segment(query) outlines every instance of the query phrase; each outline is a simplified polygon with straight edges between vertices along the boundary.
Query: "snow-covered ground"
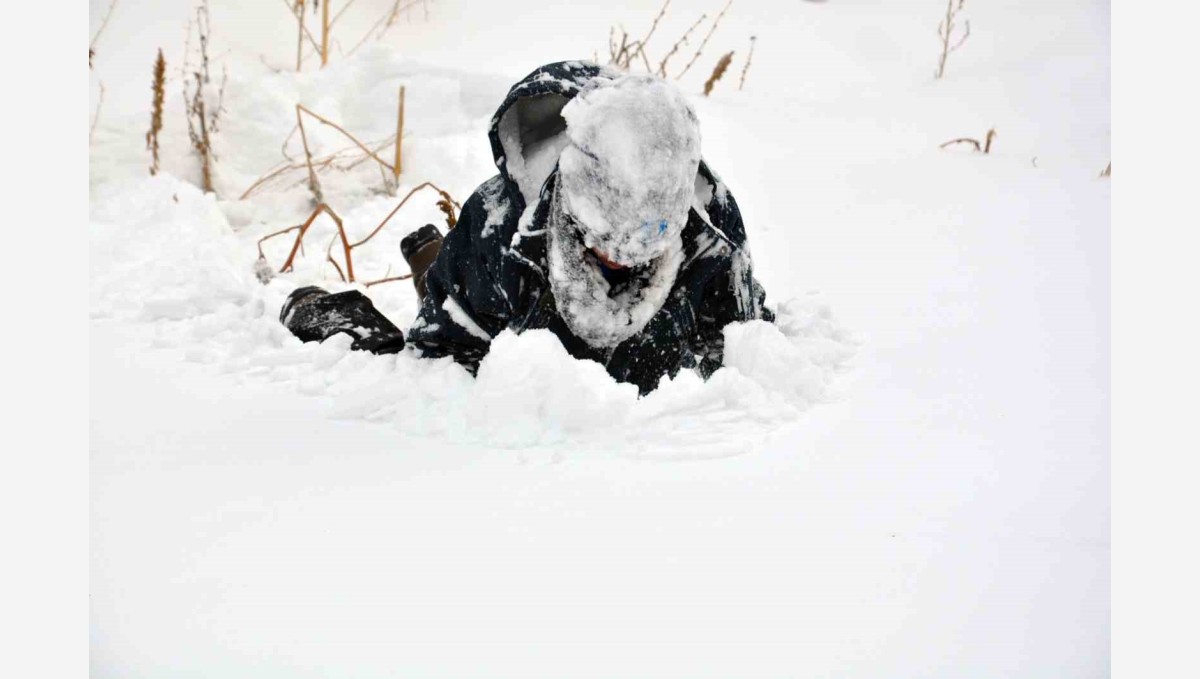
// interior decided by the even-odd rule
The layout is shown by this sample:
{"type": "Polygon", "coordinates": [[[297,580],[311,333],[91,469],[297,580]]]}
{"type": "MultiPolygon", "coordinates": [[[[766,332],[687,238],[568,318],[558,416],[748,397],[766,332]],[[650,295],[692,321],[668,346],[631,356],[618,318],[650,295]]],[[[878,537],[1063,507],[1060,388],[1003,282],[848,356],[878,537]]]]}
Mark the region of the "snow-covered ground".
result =
{"type": "MultiPolygon", "coordinates": [[[[965,3],[972,34],[935,82],[941,1],[734,2],[698,64],[680,82],[700,115],[704,156],[739,198],[758,275],[782,322],[729,327],[729,366],[706,383],[686,374],[643,400],[538,332],[498,338],[476,381],[450,362],[351,353],[346,342],[300,345],[275,320],[284,296],[301,283],[345,289],[322,257],[333,225],[318,222],[295,272],[258,283],[256,240],[307,216],[302,172],[239,201],[247,186],[278,162],[299,102],[373,141],[394,134],[397,87],[406,86],[405,171],[399,193],[430,179],[461,200],[494,172],[485,129],[509,84],[545,62],[604,54],[611,23],[644,33],[659,3],[428,2],[381,40],[320,70],[291,73],[295,31],[284,4],[212,0],[214,70],[227,69],[214,196],[197,190],[198,164],[188,152],[177,70],[190,3],[120,1],[96,49],[92,105],[106,92],[91,147],[91,281],[92,667],[96,677],[655,676],[1099,676],[1109,669],[1109,181],[1097,176],[1109,161],[1109,3],[1066,0],[1030,8],[1014,0],[965,3]],[[162,175],[147,176],[150,60],[161,45],[169,63],[162,175]],[[708,99],[698,94],[718,54],[735,49],[733,66],[708,99]],[[998,130],[990,155],[937,147],[951,137],[981,137],[998,130]],[[744,90],[736,89],[751,34],[758,38],[744,90]]],[[[364,235],[396,205],[369,163],[322,183],[352,234],[364,235]]],[[[353,262],[362,280],[405,272],[398,239],[427,221],[442,222],[432,194],[418,194],[353,262]]],[[[675,0],[650,46],[660,56],[701,12],[716,13],[723,3],[675,0]]],[[[373,286],[368,294],[403,328],[416,310],[410,283],[373,286]]],[[[341,26],[353,43],[389,2],[358,0],[341,26]]],[[[347,144],[327,128],[306,124],[316,154],[347,144]]],[[[265,246],[277,266],[288,245],[282,237],[265,246]]],[[[91,2],[94,29],[108,2],[91,2]]]]}

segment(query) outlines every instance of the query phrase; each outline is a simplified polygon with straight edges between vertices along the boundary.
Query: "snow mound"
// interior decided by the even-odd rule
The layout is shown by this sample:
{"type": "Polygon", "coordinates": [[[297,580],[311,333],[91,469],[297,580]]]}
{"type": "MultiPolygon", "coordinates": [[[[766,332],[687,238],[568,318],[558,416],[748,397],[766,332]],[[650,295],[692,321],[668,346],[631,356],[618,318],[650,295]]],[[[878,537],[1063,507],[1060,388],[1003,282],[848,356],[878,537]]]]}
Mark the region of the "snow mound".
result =
{"type": "MultiPolygon", "coordinates": [[[[321,344],[298,342],[277,320],[278,309],[296,284],[314,282],[335,290],[349,287],[320,280],[296,280],[305,269],[260,283],[255,276],[254,251],[233,232],[212,199],[185,182],[162,176],[123,186],[94,204],[92,235],[92,316],[142,323],[148,346],[180,351],[185,360],[209,365],[239,381],[283,383],[328,403],[330,417],[391,423],[405,435],[524,450],[566,445],[589,454],[682,459],[737,454],[830,395],[830,386],[853,354],[854,342],[814,297],[780,304],[778,324],[755,321],[726,327],[727,366],[705,381],[687,371],[640,400],[633,385],[616,383],[597,362],[574,360],[548,330],[497,336],[475,379],[450,359],[421,359],[409,352],[384,357],[350,350],[350,338],[337,336],[321,344]]],[[[416,298],[408,285],[392,285],[391,294],[416,298]]],[[[406,317],[392,319],[406,326],[406,317]]]]}

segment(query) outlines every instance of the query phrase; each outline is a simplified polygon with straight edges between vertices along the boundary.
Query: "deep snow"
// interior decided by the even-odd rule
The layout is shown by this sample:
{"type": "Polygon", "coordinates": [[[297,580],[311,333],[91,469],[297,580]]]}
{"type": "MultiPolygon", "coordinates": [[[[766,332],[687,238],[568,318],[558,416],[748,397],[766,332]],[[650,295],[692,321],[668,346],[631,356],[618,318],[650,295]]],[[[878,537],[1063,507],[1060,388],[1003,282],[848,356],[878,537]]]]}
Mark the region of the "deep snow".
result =
{"type": "MultiPolygon", "coordinates": [[[[152,48],[181,42],[186,3],[124,3],[100,43],[92,82],[105,81],[106,101],[91,149],[92,665],[96,676],[1095,676],[1108,671],[1108,181],[1095,177],[1109,160],[1108,3],[1057,2],[1033,19],[1019,2],[967,3],[973,35],[935,83],[937,3],[735,4],[708,53],[743,48],[750,33],[759,38],[744,92],[735,90],[739,61],[709,99],[694,95],[706,158],[739,197],[758,274],[782,322],[730,327],[728,368],[706,383],[686,375],[642,401],[539,333],[501,336],[475,381],[449,362],[359,355],[342,342],[300,346],[273,319],[287,291],[307,281],[341,288],[319,254],[334,231],[320,222],[295,272],[258,284],[254,240],[305,216],[302,174],[242,202],[236,196],[277,161],[298,101],[375,141],[393,134],[396,88],[407,85],[404,190],[429,178],[461,199],[494,172],[484,130],[509,83],[544,62],[602,52],[608,24],[647,25],[657,8],[638,3],[474,6],[439,0],[381,44],[319,72],[273,73],[261,62],[287,64],[290,40],[261,37],[286,11],[214,1],[215,39],[229,72],[217,170],[220,200],[198,193],[178,110],[168,110],[163,177],[145,177],[144,129],[152,48]],[[992,125],[1000,131],[992,155],[936,148],[952,136],[981,136],[992,125]]],[[[395,206],[372,167],[324,180],[326,197],[361,236],[395,206]]],[[[421,195],[355,262],[365,280],[403,271],[397,243],[404,232],[441,216],[421,195]]],[[[373,286],[369,295],[402,327],[416,311],[410,284],[373,286]]],[[[676,1],[660,30],[660,51],[709,5],[676,1]]],[[[325,153],[346,143],[315,125],[309,141],[325,153]]],[[[707,75],[703,60],[681,83],[693,93],[707,75]]],[[[269,261],[281,263],[286,242],[268,243],[269,261]]]]}

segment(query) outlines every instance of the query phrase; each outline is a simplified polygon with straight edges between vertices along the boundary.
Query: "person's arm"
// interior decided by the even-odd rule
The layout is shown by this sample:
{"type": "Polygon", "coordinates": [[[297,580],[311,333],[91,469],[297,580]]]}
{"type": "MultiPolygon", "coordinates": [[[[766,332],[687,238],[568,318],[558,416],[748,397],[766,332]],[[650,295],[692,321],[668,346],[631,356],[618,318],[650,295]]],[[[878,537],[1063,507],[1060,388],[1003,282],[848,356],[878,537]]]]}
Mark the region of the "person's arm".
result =
{"type": "Polygon", "coordinates": [[[417,316],[408,332],[408,343],[427,357],[451,356],[473,373],[489,348],[491,339],[507,326],[509,315],[509,304],[496,280],[499,274],[499,250],[495,242],[495,235],[485,230],[489,218],[481,192],[487,189],[487,184],[471,196],[464,205],[457,225],[445,237],[439,254],[425,275],[424,281],[426,292],[417,316]]]}

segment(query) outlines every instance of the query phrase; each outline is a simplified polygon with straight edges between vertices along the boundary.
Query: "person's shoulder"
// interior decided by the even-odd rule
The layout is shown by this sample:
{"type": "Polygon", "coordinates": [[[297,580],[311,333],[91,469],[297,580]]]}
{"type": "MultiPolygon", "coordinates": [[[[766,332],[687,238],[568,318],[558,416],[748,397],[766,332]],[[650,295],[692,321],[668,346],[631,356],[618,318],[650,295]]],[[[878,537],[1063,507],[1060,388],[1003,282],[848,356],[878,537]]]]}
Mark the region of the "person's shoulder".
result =
{"type": "Polygon", "coordinates": [[[737,247],[741,247],[745,240],[745,231],[740,211],[732,193],[718,175],[702,159],[698,170],[695,185],[695,201],[693,206],[706,223],[717,229],[737,247]]]}
{"type": "Polygon", "coordinates": [[[498,174],[479,185],[463,205],[460,220],[470,232],[473,238],[485,242],[495,240],[510,230],[509,226],[515,224],[518,217],[512,188],[502,175],[498,174]]]}

